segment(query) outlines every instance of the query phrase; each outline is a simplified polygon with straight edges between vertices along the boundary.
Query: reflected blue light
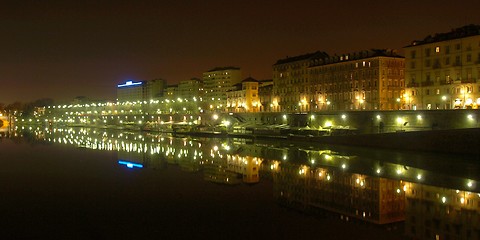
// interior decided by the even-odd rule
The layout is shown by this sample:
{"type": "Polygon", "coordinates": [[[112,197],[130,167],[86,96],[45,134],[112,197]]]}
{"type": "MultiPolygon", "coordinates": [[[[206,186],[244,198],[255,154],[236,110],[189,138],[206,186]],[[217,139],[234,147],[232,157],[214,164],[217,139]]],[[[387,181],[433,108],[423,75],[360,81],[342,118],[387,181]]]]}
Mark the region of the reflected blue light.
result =
{"type": "Polygon", "coordinates": [[[117,162],[122,165],[126,165],[129,168],[135,168],[133,167],[139,168],[143,168],[143,165],[138,163],[131,162],[120,160],[117,162]]]}
{"type": "Polygon", "coordinates": [[[128,81],[124,84],[120,84],[116,86],[118,86],[118,88],[131,86],[140,85],[142,84],[142,82],[138,82],[128,81]]]}

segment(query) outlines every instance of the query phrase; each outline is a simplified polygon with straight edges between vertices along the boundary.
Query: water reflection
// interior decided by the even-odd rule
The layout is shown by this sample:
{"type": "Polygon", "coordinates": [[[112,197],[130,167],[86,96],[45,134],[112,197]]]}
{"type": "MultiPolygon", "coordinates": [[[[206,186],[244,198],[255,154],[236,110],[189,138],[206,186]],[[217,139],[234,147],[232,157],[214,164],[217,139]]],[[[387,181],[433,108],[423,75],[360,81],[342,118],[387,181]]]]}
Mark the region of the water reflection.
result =
{"type": "Polygon", "coordinates": [[[282,205],[308,212],[336,214],[340,218],[346,221],[363,221],[383,225],[404,223],[405,235],[421,239],[478,239],[480,234],[480,195],[478,180],[480,166],[472,159],[442,155],[390,152],[338,147],[324,148],[267,142],[258,142],[247,144],[239,139],[211,139],[177,138],[166,135],[78,128],[58,129],[37,129],[17,134],[30,137],[32,142],[46,142],[54,144],[64,144],[86,149],[116,151],[119,164],[124,165],[129,168],[146,168],[161,169],[173,164],[180,166],[182,170],[190,172],[201,172],[206,181],[227,185],[254,184],[266,179],[273,181],[275,199],[282,205]]]}

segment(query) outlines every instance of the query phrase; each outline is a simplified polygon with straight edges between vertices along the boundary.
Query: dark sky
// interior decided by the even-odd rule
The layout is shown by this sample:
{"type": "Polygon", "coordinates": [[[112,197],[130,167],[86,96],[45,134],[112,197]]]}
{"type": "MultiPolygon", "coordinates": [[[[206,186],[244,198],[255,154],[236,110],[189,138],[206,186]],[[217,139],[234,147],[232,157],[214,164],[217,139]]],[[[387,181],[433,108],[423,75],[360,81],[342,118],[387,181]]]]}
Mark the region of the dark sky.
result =
{"type": "Polygon", "coordinates": [[[301,0],[289,1],[235,0],[107,1],[25,1],[4,1],[0,5],[0,102],[9,103],[18,100],[23,102],[49,97],[57,101],[68,101],[77,96],[86,96],[92,99],[114,99],[116,84],[130,79],[135,80],[166,79],[170,85],[192,77],[201,77],[202,73],[216,66],[240,66],[245,77],[251,76],[258,79],[272,78],[272,66],[278,59],[321,50],[333,55],[373,48],[387,48],[400,49],[416,39],[421,39],[430,34],[443,32],[472,23],[480,25],[480,0],[454,1],[439,0],[435,1],[408,0],[398,1],[341,1],[301,0]]]}

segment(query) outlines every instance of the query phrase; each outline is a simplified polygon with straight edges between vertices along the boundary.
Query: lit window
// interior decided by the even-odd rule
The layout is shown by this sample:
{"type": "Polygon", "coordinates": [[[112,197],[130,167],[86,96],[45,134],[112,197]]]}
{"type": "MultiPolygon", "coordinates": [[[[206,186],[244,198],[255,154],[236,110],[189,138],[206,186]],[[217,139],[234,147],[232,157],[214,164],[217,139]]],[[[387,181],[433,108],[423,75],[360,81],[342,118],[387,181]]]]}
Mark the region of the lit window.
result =
{"type": "Polygon", "coordinates": [[[438,45],[435,49],[435,52],[438,53],[440,52],[440,47],[438,45]]]}

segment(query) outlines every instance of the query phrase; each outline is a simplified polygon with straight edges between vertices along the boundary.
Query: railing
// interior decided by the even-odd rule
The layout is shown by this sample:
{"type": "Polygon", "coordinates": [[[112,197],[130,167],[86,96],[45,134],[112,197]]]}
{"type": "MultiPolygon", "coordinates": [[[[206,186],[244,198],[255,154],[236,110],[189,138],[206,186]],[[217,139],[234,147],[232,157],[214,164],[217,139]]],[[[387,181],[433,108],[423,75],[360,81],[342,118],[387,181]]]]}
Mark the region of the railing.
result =
{"type": "Polygon", "coordinates": [[[463,79],[462,78],[461,83],[476,83],[476,79],[470,78],[472,79],[463,79]]]}
{"type": "Polygon", "coordinates": [[[413,82],[415,83],[408,83],[406,86],[408,87],[406,88],[419,87],[419,83],[413,82]]]}

